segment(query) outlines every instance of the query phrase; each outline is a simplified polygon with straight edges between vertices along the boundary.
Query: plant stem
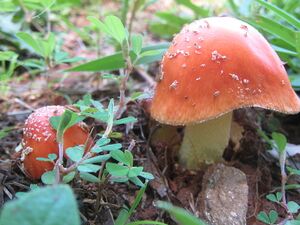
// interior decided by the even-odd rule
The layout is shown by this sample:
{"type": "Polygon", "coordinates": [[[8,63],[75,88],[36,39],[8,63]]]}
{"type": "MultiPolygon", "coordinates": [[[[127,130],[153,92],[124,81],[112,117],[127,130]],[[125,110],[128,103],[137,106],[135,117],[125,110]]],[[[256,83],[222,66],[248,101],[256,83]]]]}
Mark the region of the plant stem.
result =
{"type": "Polygon", "coordinates": [[[137,10],[138,10],[138,2],[140,1],[136,0],[134,2],[133,8],[132,10],[130,19],[128,27],[129,38],[130,40],[131,35],[133,22],[135,18],[137,10]]]}
{"type": "Polygon", "coordinates": [[[126,98],[125,93],[129,76],[133,69],[133,67],[129,52],[129,44],[127,40],[126,41],[122,46],[122,51],[124,60],[125,58],[126,67],[124,70],[124,75],[122,75],[122,79],[119,88],[120,94],[119,105],[118,109],[115,115],[116,120],[117,119],[122,115],[124,108],[126,104],[126,98]]]}
{"type": "Polygon", "coordinates": [[[63,140],[62,138],[61,142],[58,143],[59,151],[59,155],[58,159],[55,164],[55,168],[54,168],[56,172],[56,177],[55,184],[59,184],[60,182],[61,175],[60,170],[61,167],[63,162],[63,153],[64,153],[63,149],[64,143],[63,145],[63,140]]]}
{"type": "Polygon", "coordinates": [[[122,3],[122,11],[121,20],[124,25],[125,27],[127,23],[127,16],[129,5],[129,0],[123,0],[122,3]]]}

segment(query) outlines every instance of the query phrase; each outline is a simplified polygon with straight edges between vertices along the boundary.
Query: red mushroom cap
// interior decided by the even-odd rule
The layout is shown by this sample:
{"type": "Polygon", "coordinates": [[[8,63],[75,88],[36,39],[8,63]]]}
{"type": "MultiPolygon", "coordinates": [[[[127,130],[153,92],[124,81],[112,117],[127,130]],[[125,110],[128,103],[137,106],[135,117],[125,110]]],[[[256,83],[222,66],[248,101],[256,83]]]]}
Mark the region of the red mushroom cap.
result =
{"type": "MultiPolygon", "coordinates": [[[[25,127],[23,129],[23,138],[22,142],[23,148],[22,154],[23,164],[26,172],[30,178],[35,179],[39,179],[44,172],[52,170],[54,166],[51,162],[40,161],[35,158],[40,157],[48,158],[48,154],[54,153],[58,156],[58,144],[56,141],[56,131],[52,127],[49,121],[50,117],[55,116],[61,115],[64,111],[66,107],[60,106],[47,106],[38,109],[33,113],[29,116],[25,123],[25,127]]],[[[78,145],[84,145],[87,141],[87,148],[88,150],[92,143],[92,139],[87,140],[89,137],[89,132],[85,127],[83,121],[71,127],[65,132],[64,137],[64,149],[78,145]]]]}
{"type": "Polygon", "coordinates": [[[213,17],[196,21],[184,27],[180,33],[176,35],[170,47],[163,58],[161,67],[162,73],[161,79],[157,86],[151,109],[152,116],[160,122],[175,125],[183,125],[195,123],[215,118],[223,114],[242,107],[259,107],[289,114],[300,112],[300,101],[292,88],[282,62],[278,56],[262,35],[254,28],[248,24],[233,18],[225,17],[213,17]]]}

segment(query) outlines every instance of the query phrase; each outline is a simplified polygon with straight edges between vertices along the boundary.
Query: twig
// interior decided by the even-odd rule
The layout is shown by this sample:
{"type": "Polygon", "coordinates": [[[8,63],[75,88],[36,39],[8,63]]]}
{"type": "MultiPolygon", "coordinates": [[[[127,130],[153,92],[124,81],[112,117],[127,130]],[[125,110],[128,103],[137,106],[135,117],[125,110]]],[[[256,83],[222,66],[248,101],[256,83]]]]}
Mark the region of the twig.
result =
{"type": "Polygon", "coordinates": [[[156,84],[156,83],[152,77],[144,70],[141,68],[135,68],[135,69],[145,81],[149,83],[150,87],[154,87],[156,84]]]}

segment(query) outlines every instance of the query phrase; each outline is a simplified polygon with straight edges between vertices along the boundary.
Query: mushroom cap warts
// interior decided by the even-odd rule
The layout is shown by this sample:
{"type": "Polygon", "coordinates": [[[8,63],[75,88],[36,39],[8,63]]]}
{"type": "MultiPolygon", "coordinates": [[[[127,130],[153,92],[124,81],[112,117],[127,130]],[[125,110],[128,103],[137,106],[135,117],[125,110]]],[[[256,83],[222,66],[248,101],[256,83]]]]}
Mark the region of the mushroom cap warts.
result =
{"type": "Polygon", "coordinates": [[[184,125],[197,123],[218,117],[235,109],[246,107],[259,107],[289,114],[299,113],[300,109],[300,100],[292,88],[282,62],[278,56],[263,36],[249,24],[230,17],[212,17],[195,21],[184,27],[180,33],[175,36],[171,45],[163,58],[161,68],[161,79],[158,83],[151,108],[152,117],[160,122],[172,125],[184,125]]]}

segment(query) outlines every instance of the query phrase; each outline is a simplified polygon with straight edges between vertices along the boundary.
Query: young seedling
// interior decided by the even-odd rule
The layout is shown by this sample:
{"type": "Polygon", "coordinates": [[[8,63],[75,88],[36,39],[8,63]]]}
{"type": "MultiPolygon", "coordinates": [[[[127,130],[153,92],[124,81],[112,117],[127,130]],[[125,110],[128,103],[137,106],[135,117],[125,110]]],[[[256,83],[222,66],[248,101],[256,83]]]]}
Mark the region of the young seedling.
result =
{"type": "MultiPolygon", "coordinates": [[[[287,225],[300,224],[299,218],[295,218],[294,214],[298,213],[300,206],[299,204],[293,201],[287,201],[286,196],[286,192],[287,184],[288,177],[286,173],[286,149],[287,139],[283,134],[275,132],[271,134],[272,139],[269,138],[264,132],[260,130],[259,133],[271,146],[277,150],[279,156],[279,160],[281,175],[281,191],[274,194],[269,194],[265,197],[271,202],[275,203],[284,208],[287,214],[285,218],[278,224],[287,225]]],[[[271,210],[268,215],[266,212],[262,211],[257,215],[257,219],[264,223],[272,225],[276,223],[279,217],[277,211],[271,210]]],[[[298,169],[288,168],[290,175],[297,175],[298,169]]]]}

